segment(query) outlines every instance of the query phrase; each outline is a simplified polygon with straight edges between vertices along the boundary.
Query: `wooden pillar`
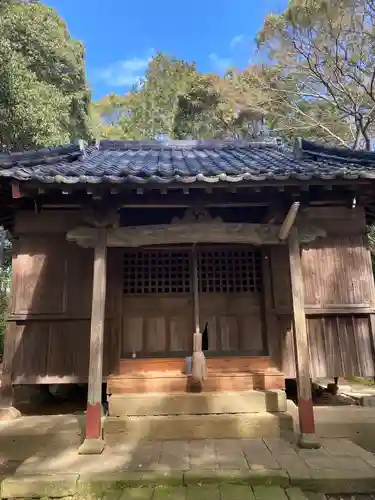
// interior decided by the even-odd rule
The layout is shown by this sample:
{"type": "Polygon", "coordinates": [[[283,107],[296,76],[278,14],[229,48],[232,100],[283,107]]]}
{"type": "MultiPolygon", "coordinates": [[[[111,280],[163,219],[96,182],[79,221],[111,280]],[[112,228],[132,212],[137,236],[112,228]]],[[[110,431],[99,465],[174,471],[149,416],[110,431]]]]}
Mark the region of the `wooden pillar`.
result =
{"type": "Polygon", "coordinates": [[[198,262],[197,250],[194,246],[192,258],[193,266],[193,279],[194,305],[194,314],[195,330],[193,336],[192,372],[192,380],[201,386],[207,374],[207,369],[205,356],[202,350],[202,334],[200,330],[199,294],[198,262]]]}
{"type": "Polygon", "coordinates": [[[106,285],[106,229],[101,228],[97,230],[97,236],[94,254],[93,288],[91,320],[90,341],[89,375],[88,382],[88,396],[86,418],[86,429],[85,440],[79,450],[79,454],[99,454],[104,450],[104,445],[101,422],[102,416],[102,384],[103,362],[104,327],[105,315],[106,285]]]}
{"type": "Polygon", "coordinates": [[[293,228],[290,233],[289,240],[289,255],[293,311],[293,324],[296,372],[298,392],[298,407],[300,432],[299,443],[302,448],[316,448],[321,447],[315,436],[315,428],[310,375],[308,341],[305,313],[303,276],[302,271],[299,240],[297,228],[293,228]]]}

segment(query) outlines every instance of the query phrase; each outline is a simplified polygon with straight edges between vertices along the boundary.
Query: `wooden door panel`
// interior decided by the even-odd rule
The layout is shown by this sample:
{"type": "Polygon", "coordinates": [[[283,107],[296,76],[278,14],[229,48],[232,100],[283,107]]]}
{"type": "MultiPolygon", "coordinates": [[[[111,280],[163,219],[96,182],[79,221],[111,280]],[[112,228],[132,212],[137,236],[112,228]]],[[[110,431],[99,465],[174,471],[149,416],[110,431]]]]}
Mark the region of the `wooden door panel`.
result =
{"type": "Polygon", "coordinates": [[[122,357],[130,357],[134,352],[137,356],[165,355],[187,354],[191,352],[193,332],[193,306],[192,297],[180,296],[141,296],[125,297],[123,304],[123,312],[122,357]]]}
{"type": "Polygon", "coordinates": [[[260,301],[260,294],[252,293],[247,294],[205,294],[200,297],[200,306],[201,328],[203,330],[207,322],[208,330],[208,343],[209,351],[212,355],[229,352],[234,353],[239,352],[250,353],[256,355],[261,355],[264,351],[264,346],[262,330],[261,310],[260,301]]]}

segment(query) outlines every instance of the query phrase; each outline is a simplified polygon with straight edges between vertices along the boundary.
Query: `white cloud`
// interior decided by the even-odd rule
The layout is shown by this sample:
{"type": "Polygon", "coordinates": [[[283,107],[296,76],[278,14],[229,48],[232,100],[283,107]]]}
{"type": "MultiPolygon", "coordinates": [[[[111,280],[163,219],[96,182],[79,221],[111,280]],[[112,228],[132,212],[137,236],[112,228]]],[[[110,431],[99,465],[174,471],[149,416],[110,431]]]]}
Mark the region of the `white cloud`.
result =
{"type": "Polygon", "coordinates": [[[244,34],[240,34],[233,37],[230,42],[230,48],[233,49],[238,45],[244,40],[245,36],[244,34]]]}
{"type": "Polygon", "coordinates": [[[233,64],[232,60],[229,58],[221,57],[219,56],[215,53],[211,53],[209,56],[210,61],[213,68],[216,72],[222,73],[229,69],[233,64]]]}
{"type": "Polygon", "coordinates": [[[113,63],[106,68],[103,69],[96,72],[96,79],[102,81],[108,86],[121,87],[129,87],[139,82],[143,75],[153,55],[154,51],[150,50],[145,56],[141,57],[137,56],[132,58],[126,59],[113,63]]]}

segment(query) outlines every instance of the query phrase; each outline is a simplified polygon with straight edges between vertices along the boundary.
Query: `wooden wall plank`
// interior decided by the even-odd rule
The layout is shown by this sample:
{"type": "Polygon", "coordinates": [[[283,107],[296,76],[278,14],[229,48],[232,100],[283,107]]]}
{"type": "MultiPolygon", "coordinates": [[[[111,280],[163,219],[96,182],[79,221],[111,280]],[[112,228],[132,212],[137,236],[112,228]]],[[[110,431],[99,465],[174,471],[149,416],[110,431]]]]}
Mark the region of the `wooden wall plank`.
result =
{"type": "Polygon", "coordinates": [[[88,377],[89,348],[90,326],[90,320],[84,320],[80,321],[75,321],[53,322],[50,327],[47,372],[49,376],[57,376],[61,377],[70,375],[84,378],[88,377]]]}
{"type": "Polygon", "coordinates": [[[145,332],[147,351],[148,353],[167,352],[167,322],[165,316],[160,316],[158,317],[151,317],[147,318],[146,323],[146,328],[145,332]]]}
{"type": "MultiPolygon", "coordinates": [[[[239,349],[244,352],[250,352],[261,355],[264,351],[265,345],[264,347],[262,332],[262,320],[260,314],[251,314],[247,315],[243,315],[240,319],[240,344],[239,349]]],[[[277,332],[274,333],[277,335],[277,332]]]]}
{"type": "Polygon", "coordinates": [[[234,316],[219,316],[219,326],[221,347],[221,351],[240,351],[239,341],[238,318],[234,316]]]}
{"type": "MultiPolygon", "coordinates": [[[[361,315],[351,316],[322,316],[307,317],[310,366],[312,376],[316,378],[327,377],[332,377],[362,376],[371,377],[375,375],[374,355],[372,345],[371,330],[368,316],[361,315]]],[[[290,321],[286,315],[279,318],[279,322],[282,339],[281,349],[282,353],[282,370],[287,378],[295,378],[295,367],[293,357],[293,349],[290,321]]]]}
{"type": "Polygon", "coordinates": [[[208,340],[209,350],[212,351],[218,351],[220,348],[220,344],[218,336],[218,332],[217,317],[213,315],[206,318],[206,322],[208,323],[208,340]]]}
{"type": "Polygon", "coordinates": [[[310,359],[311,373],[313,377],[323,377],[328,376],[327,363],[327,359],[325,355],[324,335],[324,331],[322,322],[322,318],[311,318],[307,320],[309,344],[309,351],[310,359]]]}
{"type": "Polygon", "coordinates": [[[43,238],[22,238],[17,242],[18,252],[13,260],[12,275],[12,295],[11,312],[17,314],[61,314],[66,312],[66,288],[67,260],[64,241],[58,238],[47,240],[43,238]]]}
{"type": "Polygon", "coordinates": [[[368,317],[354,317],[353,320],[354,326],[356,333],[356,340],[358,351],[358,355],[360,367],[360,375],[364,377],[372,376],[375,374],[374,363],[374,356],[371,339],[371,329],[369,319],[368,317]]]}
{"type": "Polygon", "coordinates": [[[313,307],[319,307],[323,309],[329,306],[351,305],[374,306],[374,281],[370,255],[365,235],[360,235],[343,237],[329,238],[318,240],[303,248],[302,253],[302,261],[305,289],[305,296],[306,308],[313,307]]]}
{"type": "Polygon", "coordinates": [[[122,336],[122,340],[121,357],[128,357],[130,354],[144,352],[144,318],[140,316],[136,317],[130,317],[124,316],[122,336]]]}
{"type": "Polygon", "coordinates": [[[340,350],[342,358],[343,370],[342,374],[353,374],[359,371],[360,362],[358,356],[358,346],[356,340],[356,331],[354,323],[355,319],[351,316],[346,317],[337,318],[338,324],[338,330],[340,338],[340,350]]]}
{"type": "Polygon", "coordinates": [[[288,249],[287,245],[282,245],[284,246],[270,248],[270,254],[271,270],[273,286],[273,301],[276,311],[288,309],[291,313],[292,304],[291,297],[290,273],[288,259],[288,249]]]}
{"type": "Polygon", "coordinates": [[[169,327],[170,335],[170,352],[187,352],[191,351],[192,347],[192,321],[185,317],[181,316],[172,316],[169,321],[170,325],[169,327]]]}
{"type": "Polygon", "coordinates": [[[94,254],[93,249],[87,249],[81,248],[72,243],[65,243],[63,247],[67,255],[67,267],[66,284],[67,290],[66,294],[67,298],[67,314],[72,316],[77,315],[89,318],[91,314],[92,291],[93,285],[93,262],[94,254]]]}
{"type": "Polygon", "coordinates": [[[19,338],[17,342],[18,346],[13,358],[12,377],[19,375],[24,376],[46,376],[48,373],[48,358],[49,346],[50,322],[29,322],[21,325],[16,325],[16,330],[15,335],[19,338]]]}

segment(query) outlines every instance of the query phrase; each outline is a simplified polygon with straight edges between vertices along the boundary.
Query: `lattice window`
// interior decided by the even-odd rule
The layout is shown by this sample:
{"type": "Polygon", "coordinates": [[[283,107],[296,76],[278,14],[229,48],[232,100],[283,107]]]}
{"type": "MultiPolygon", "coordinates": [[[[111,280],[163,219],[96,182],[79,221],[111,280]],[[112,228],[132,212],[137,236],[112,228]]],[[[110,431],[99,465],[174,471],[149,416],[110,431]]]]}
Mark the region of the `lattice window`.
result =
{"type": "Polygon", "coordinates": [[[191,252],[178,250],[135,250],[124,253],[123,284],[123,290],[125,294],[176,293],[191,293],[191,275],[190,268],[191,252]]]}
{"type": "MultiPolygon", "coordinates": [[[[171,250],[137,250],[125,252],[124,256],[123,279],[123,293],[128,294],[147,294],[192,293],[192,285],[191,250],[171,250]]],[[[260,292],[262,283],[261,272],[261,259],[260,254],[257,250],[249,249],[200,249],[198,255],[199,292],[204,293],[251,293],[260,292]]]]}
{"type": "Polygon", "coordinates": [[[259,292],[261,289],[261,257],[258,251],[251,249],[231,249],[227,250],[203,250],[199,252],[198,261],[200,292],[205,293],[236,293],[259,292]]]}

